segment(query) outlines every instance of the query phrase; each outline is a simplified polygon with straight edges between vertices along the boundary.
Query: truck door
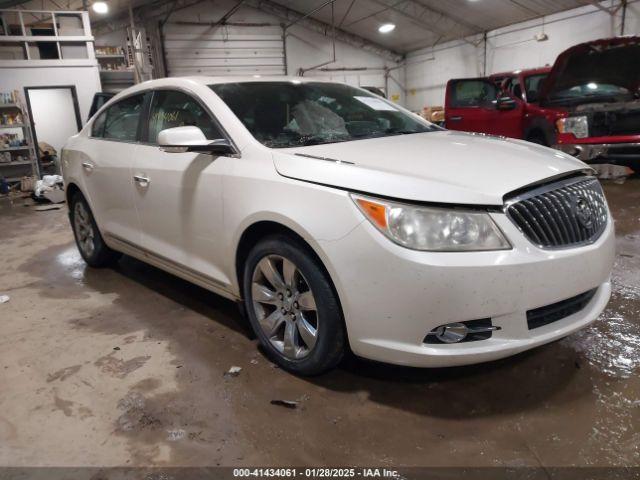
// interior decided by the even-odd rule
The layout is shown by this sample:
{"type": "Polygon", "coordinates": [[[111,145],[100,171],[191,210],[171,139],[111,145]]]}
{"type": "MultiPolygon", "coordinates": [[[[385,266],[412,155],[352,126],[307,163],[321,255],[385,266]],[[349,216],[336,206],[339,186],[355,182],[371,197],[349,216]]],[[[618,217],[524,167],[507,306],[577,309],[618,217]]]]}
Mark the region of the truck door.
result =
{"type": "Polygon", "coordinates": [[[470,79],[458,79],[450,80],[447,85],[445,107],[445,125],[448,129],[507,136],[521,139],[522,133],[517,130],[521,123],[523,108],[522,102],[501,91],[495,83],[487,78],[474,78],[470,79]]]}

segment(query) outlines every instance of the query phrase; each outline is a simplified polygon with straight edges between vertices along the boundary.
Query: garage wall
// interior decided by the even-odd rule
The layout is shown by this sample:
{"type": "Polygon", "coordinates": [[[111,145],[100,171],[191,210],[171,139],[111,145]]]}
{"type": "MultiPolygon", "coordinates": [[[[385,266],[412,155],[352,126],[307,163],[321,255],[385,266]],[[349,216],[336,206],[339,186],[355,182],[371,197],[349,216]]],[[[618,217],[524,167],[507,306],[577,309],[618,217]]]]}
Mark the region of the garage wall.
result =
{"type": "Polygon", "coordinates": [[[77,93],[82,123],[86,121],[95,92],[100,91],[100,80],[97,66],[89,66],[87,67],[39,67],[11,68],[0,68],[0,91],[11,91],[17,89],[24,98],[24,87],[41,86],[65,86],[74,85],[77,93]]]}
{"type": "MultiPolygon", "coordinates": [[[[294,26],[288,30],[285,47],[283,43],[281,23],[282,19],[247,6],[241,7],[230,19],[231,23],[272,24],[268,26],[225,26],[212,29],[210,25],[198,25],[194,23],[214,23],[237,2],[228,0],[220,0],[213,2],[205,2],[174,12],[163,29],[167,68],[169,76],[200,75],[282,75],[286,72],[290,75],[297,75],[299,70],[329,61],[333,54],[332,38],[300,26],[294,26]]],[[[383,66],[397,66],[397,64],[378,55],[364,51],[342,42],[336,42],[336,62],[326,66],[332,68],[357,67],[357,71],[324,72],[312,71],[305,73],[307,77],[326,77],[356,85],[385,87],[383,66]]],[[[118,31],[105,35],[96,35],[96,45],[107,45],[120,44],[116,41],[127,36],[118,31]]],[[[402,89],[391,80],[388,93],[400,102],[404,101],[402,89]]],[[[393,75],[399,82],[404,82],[404,71],[395,71],[393,75]]]]}
{"type": "MultiPolygon", "coordinates": [[[[523,68],[530,68],[552,64],[559,53],[571,46],[585,41],[612,36],[620,32],[620,14],[614,18],[593,6],[587,6],[536,20],[513,25],[487,33],[486,52],[486,74],[523,68]],[[533,36],[544,31],[550,39],[538,43],[533,36]]],[[[443,105],[446,83],[450,78],[481,76],[485,69],[485,45],[482,36],[466,39],[479,45],[475,46],[461,41],[450,42],[433,48],[419,50],[408,55],[406,68],[407,106],[413,110],[419,110],[428,105],[443,105]]],[[[625,26],[625,34],[640,34],[640,1],[628,4],[625,26]]]]}

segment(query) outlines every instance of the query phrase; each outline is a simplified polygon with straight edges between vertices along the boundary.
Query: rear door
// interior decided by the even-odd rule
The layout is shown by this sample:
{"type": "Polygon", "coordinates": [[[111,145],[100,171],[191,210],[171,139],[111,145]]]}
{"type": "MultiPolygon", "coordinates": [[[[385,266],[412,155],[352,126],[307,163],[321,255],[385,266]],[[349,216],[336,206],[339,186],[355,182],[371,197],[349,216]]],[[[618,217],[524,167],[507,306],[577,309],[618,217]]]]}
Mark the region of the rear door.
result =
{"type": "Polygon", "coordinates": [[[86,157],[82,163],[83,182],[95,217],[103,233],[109,234],[136,244],[140,244],[140,230],[134,204],[131,169],[139,132],[140,122],[144,108],[145,93],[127,97],[110,106],[94,120],[89,141],[85,150],[86,157]]]}
{"type": "Polygon", "coordinates": [[[474,78],[470,79],[458,79],[450,80],[447,85],[445,115],[445,125],[447,129],[506,136],[516,138],[521,138],[521,122],[523,110],[522,100],[516,100],[507,108],[498,108],[498,99],[505,94],[495,82],[487,78],[474,78]]]}

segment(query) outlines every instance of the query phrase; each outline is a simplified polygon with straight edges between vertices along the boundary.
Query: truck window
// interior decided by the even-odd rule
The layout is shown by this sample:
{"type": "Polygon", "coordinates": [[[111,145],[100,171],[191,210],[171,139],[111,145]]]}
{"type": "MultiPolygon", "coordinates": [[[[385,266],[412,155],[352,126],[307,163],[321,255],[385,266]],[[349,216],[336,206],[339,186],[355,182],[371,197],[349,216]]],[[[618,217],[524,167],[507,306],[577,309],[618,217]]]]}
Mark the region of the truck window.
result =
{"type": "Polygon", "coordinates": [[[541,74],[531,75],[525,78],[525,86],[527,101],[530,102],[537,102],[539,90],[543,80],[547,77],[548,73],[541,74]]]}
{"type": "Polygon", "coordinates": [[[472,79],[468,80],[458,80],[453,83],[451,91],[451,96],[450,107],[477,107],[481,106],[486,107],[493,106],[497,97],[498,87],[490,81],[483,79],[472,79]]]}

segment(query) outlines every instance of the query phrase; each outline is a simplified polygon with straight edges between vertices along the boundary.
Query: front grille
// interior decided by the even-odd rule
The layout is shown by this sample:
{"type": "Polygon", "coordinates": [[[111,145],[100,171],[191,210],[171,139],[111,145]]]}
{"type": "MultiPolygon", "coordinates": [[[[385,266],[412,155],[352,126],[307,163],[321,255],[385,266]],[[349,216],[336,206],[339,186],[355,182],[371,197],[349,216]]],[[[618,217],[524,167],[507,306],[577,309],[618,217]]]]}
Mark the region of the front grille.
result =
{"type": "Polygon", "coordinates": [[[531,242],[543,248],[563,248],[592,243],[600,236],[606,226],[608,215],[605,198],[601,186],[596,178],[583,176],[565,180],[531,190],[507,201],[505,211],[507,215],[531,242]]]}
{"type": "Polygon", "coordinates": [[[636,108],[625,111],[597,112],[591,115],[589,122],[589,135],[595,137],[617,135],[637,135],[640,131],[640,109],[636,108]]]}
{"type": "Polygon", "coordinates": [[[553,304],[527,311],[526,314],[528,327],[530,330],[541,327],[560,320],[580,311],[586,307],[596,293],[597,288],[571,298],[553,304]]]}

